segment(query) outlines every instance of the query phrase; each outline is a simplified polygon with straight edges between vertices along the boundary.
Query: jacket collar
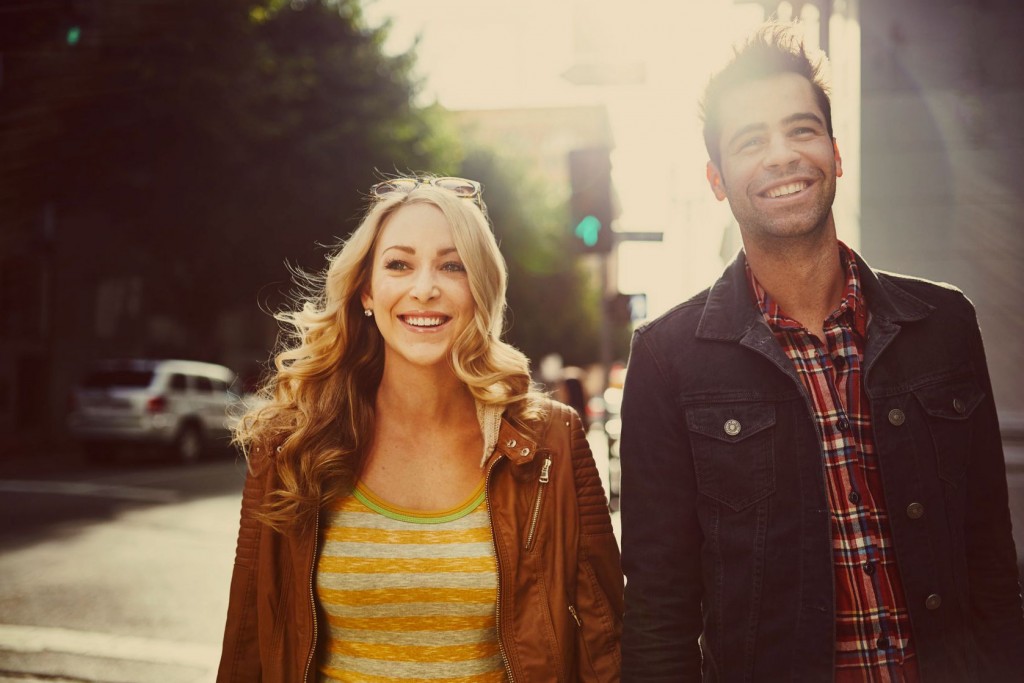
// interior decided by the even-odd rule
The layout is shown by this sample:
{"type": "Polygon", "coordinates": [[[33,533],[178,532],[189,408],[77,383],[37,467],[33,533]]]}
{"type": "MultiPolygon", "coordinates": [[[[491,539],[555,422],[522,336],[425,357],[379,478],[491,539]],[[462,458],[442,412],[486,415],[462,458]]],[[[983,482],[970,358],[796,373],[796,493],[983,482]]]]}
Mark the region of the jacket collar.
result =
{"type": "MultiPolygon", "coordinates": [[[[759,322],[763,319],[750,292],[746,277],[746,258],[742,250],[709,290],[703,313],[696,329],[696,338],[723,341],[739,341],[759,322]]],[[[933,311],[934,307],[908,293],[889,278],[881,279],[859,255],[855,254],[865,298],[872,319],[886,326],[923,319],[933,311]]]]}
{"type": "Polygon", "coordinates": [[[518,427],[504,415],[501,420],[497,439],[492,452],[484,464],[488,465],[497,459],[503,456],[516,465],[520,465],[532,462],[535,456],[537,448],[537,442],[518,427]]]}

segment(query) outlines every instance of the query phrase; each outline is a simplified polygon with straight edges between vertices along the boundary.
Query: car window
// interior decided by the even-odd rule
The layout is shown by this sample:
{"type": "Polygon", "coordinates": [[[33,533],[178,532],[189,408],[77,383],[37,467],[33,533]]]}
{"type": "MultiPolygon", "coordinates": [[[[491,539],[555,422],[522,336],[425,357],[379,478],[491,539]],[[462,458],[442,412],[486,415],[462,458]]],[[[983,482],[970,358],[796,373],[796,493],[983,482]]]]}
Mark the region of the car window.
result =
{"type": "Polygon", "coordinates": [[[183,391],[187,389],[187,381],[186,376],[180,373],[175,373],[170,376],[169,389],[176,391],[183,391]]]}
{"type": "Polygon", "coordinates": [[[88,388],[104,388],[117,387],[144,388],[149,386],[153,377],[153,371],[126,370],[100,370],[92,372],[84,379],[82,386],[88,388]]]}
{"type": "Polygon", "coordinates": [[[196,390],[202,393],[211,393],[213,388],[212,383],[210,378],[203,376],[193,376],[193,385],[196,390]]]}

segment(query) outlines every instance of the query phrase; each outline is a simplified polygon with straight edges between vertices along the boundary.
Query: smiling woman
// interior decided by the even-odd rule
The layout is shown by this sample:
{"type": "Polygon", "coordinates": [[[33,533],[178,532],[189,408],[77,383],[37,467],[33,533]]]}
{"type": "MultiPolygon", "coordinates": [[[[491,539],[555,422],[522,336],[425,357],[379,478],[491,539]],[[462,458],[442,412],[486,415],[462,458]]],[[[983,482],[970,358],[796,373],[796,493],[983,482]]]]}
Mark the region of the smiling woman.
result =
{"type": "Polygon", "coordinates": [[[324,278],[312,284],[313,295],[301,309],[278,316],[292,331],[264,388],[267,403],[241,420],[235,439],[246,449],[249,466],[219,681],[367,680],[508,681],[520,679],[617,681],[622,585],[618,551],[600,479],[576,412],[533,391],[526,356],[499,339],[504,325],[506,268],[489,225],[477,182],[462,179],[426,177],[388,180],[371,189],[373,202],[359,228],[332,257],[324,278]]]}

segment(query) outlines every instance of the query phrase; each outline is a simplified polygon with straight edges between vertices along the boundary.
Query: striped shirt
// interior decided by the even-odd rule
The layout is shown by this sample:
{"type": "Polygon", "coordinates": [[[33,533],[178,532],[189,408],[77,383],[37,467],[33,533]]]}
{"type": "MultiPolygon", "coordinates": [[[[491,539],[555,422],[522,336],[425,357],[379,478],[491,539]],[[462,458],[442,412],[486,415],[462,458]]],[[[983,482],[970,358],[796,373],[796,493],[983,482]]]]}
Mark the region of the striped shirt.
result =
{"type": "Polygon", "coordinates": [[[840,305],[823,321],[824,344],[797,321],[787,316],[747,268],[748,281],[763,315],[798,374],[813,404],[813,411],[822,444],[828,501],[831,513],[836,625],[835,682],[844,683],[918,682],[919,678],[906,600],[898,572],[873,435],[869,406],[862,384],[862,363],[867,331],[868,310],[861,288],[853,251],[840,242],[840,257],[846,273],[846,285],[840,305]]]}
{"type": "Polygon", "coordinates": [[[483,482],[470,500],[452,510],[436,513],[415,512],[390,506],[361,485],[335,503],[328,513],[316,579],[316,588],[325,626],[325,644],[319,665],[320,683],[357,681],[368,683],[428,681],[432,683],[505,682],[505,675],[497,639],[496,620],[497,572],[483,482]]]}

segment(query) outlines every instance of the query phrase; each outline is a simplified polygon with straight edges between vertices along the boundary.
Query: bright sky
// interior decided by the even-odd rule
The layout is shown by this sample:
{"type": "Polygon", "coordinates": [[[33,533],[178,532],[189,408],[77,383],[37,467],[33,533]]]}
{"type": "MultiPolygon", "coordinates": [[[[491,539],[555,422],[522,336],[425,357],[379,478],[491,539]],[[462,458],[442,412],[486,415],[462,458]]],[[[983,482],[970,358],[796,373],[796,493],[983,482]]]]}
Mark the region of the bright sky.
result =
{"type": "Polygon", "coordinates": [[[669,0],[635,0],[627,5],[619,0],[430,0],[367,0],[364,10],[371,24],[393,21],[388,51],[406,51],[417,40],[418,74],[425,79],[424,101],[437,101],[449,109],[484,109],[604,103],[609,110],[614,143],[613,178],[622,208],[617,230],[664,231],[664,243],[624,243],[619,249],[619,290],[628,293],[647,292],[650,316],[661,313],[711,283],[722,271],[723,230],[733,221],[726,204],[716,202],[705,182],[706,154],[701,137],[696,103],[710,70],[728,57],[731,44],[752,30],[762,19],[761,5],[721,0],[686,3],[669,0]],[[615,64],[642,64],[646,71],[644,83],[621,86],[578,86],[560,77],[572,64],[591,58],[615,64]]]}

